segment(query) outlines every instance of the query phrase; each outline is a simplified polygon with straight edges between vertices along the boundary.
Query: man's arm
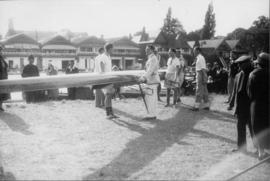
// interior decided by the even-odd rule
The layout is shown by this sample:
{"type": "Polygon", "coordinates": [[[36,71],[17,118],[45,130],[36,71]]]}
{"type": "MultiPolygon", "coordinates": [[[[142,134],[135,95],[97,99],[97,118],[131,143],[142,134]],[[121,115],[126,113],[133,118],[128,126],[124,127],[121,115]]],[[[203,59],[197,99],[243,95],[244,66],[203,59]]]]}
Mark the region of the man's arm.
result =
{"type": "Polygon", "coordinates": [[[100,61],[100,67],[101,73],[104,73],[105,71],[105,63],[102,61],[100,61]]]}

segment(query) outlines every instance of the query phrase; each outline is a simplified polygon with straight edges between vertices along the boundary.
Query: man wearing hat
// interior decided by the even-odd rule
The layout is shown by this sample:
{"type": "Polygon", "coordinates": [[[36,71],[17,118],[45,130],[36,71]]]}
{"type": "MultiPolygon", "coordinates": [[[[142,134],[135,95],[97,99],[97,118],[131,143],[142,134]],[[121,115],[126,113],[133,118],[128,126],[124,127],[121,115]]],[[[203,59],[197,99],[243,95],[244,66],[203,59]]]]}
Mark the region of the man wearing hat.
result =
{"type": "Polygon", "coordinates": [[[265,149],[270,148],[270,133],[269,110],[269,102],[270,104],[269,97],[269,75],[270,77],[269,70],[269,54],[265,53],[260,53],[257,60],[258,67],[252,72],[250,74],[247,85],[248,95],[251,101],[250,109],[251,113],[251,119],[252,129],[254,133],[254,142],[258,150],[258,157],[260,160],[265,158],[270,155],[265,153],[265,149]]]}
{"type": "Polygon", "coordinates": [[[229,95],[228,100],[227,99],[226,103],[229,103],[232,96],[233,88],[236,74],[239,72],[239,68],[236,62],[235,61],[236,59],[243,55],[248,54],[248,52],[247,50],[243,50],[238,48],[239,49],[234,49],[234,50],[230,52],[230,60],[229,67],[228,76],[227,91],[229,95]]]}
{"type": "MultiPolygon", "coordinates": [[[[28,58],[29,64],[24,67],[23,70],[22,75],[20,76],[25,77],[32,77],[39,76],[39,71],[37,66],[33,64],[34,62],[34,56],[32,55],[31,54],[28,58]]],[[[39,96],[41,96],[39,91],[28,91],[26,92],[25,93],[25,98],[27,103],[36,102],[39,98],[39,96]]]]}
{"type": "Polygon", "coordinates": [[[237,115],[237,148],[232,151],[236,151],[240,150],[246,152],[246,125],[248,125],[250,132],[250,133],[253,138],[253,133],[251,128],[250,113],[250,100],[248,96],[246,88],[248,79],[250,73],[253,69],[251,62],[251,57],[247,55],[243,55],[236,60],[235,63],[237,63],[240,69],[240,72],[236,75],[235,80],[234,88],[232,97],[229,104],[228,110],[231,110],[235,105],[235,115],[237,115]]]}

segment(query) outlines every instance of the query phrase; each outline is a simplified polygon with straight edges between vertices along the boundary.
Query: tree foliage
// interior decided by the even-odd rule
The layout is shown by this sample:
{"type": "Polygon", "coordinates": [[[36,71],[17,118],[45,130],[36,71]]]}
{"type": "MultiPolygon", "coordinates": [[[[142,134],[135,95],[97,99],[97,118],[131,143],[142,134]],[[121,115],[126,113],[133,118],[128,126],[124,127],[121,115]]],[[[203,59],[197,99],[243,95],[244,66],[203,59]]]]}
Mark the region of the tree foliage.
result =
{"type": "Polygon", "coordinates": [[[188,41],[199,41],[200,40],[201,34],[202,29],[200,29],[198,30],[192,31],[188,33],[186,37],[188,41]]]}
{"type": "Polygon", "coordinates": [[[253,27],[259,28],[262,29],[268,29],[269,31],[270,23],[269,18],[265,16],[259,16],[258,19],[253,22],[253,27]]]}
{"type": "Polygon", "coordinates": [[[172,13],[171,6],[168,10],[166,17],[164,20],[164,23],[162,28],[161,29],[165,34],[172,35],[177,35],[183,33],[185,33],[185,31],[182,24],[181,23],[177,18],[172,17],[172,13]]]}
{"type": "Polygon", "coordinates": [[[248,29],[238,28],[236,29],[232,32],[227,35],[226,39],[235,39],[240,40],[240,45],[245,48],[256,53],[260,52],[261,51],[269,52],[269,29],[270,27],[269,18],[264,16],[259,16],[258,19],[253,22],[252,26],[248,29]]]}
{"type": "Polygon", "coordinates": [[[201,39],[210,39],[214,37],[215,31],[216,22],[215,18],[215,14],[213,10],[215,9],[213,9],[213,5],[211,2],[208,6],[208,9],[205,16],[205,23],[202,29],[201,35],[201,39]]]}

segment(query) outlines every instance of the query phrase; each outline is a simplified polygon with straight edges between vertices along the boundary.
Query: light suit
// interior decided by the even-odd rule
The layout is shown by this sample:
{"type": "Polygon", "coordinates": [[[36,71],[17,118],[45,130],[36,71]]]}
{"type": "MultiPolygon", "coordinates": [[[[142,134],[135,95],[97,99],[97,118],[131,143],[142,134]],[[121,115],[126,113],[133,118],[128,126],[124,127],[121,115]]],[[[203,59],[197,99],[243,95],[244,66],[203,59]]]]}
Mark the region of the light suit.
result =
{"type": "Polygon", "coordinates": [[[146,80],[146,86],[144,90],[145,94],[145,98],[148,109],[148,113],[147,117],[156,117],[157,115],[157,89],[158,85],[160,82],[160,78],[158,72],[159,66],[159,62],[157,58],[154,54],[150,54],[146,63],[146,72],[144,76],[146,80]]]}

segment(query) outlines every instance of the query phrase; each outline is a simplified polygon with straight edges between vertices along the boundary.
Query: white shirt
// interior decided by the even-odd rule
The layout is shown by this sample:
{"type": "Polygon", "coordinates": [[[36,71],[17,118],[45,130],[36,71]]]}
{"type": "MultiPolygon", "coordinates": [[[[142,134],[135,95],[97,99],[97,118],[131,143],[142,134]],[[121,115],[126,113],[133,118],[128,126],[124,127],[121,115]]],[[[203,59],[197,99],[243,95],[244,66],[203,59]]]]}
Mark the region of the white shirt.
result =
{"type": "Polygon", "coordinates": [[[167,73],[176,73],[177,69],[177,66],[180,66],[180,62],[178,58],[177,57],[171,58],[173,57],[170,57],[167,62],[167,73]]]}
{"type": "Polygon", "coordinates": [[[108,55],[104,53],[100,55],[99,60],[99,65],[101,61],[103,63],[104,63],[105,68],[105,72],[111,72],[112,70],[112,61],[110,57],[109,55],[108,57],[108,55]]]}
{"type": "Polygon", "coordinates": [[[160,81],[159,75],[158,73],[159,65],[158,61],[159,62],[157,58],[154,54],[152,54],[148,56],[148,59],[145,66],[146,66],[146,71],[145,75],[147,82],[147,84],[159,83],[160,81]]]}
{"type": "Polygon", "coordinates": [[[94,65],[95,63],[94,68],[94,72],[96,72],[100,73],[101,72],[100,61],[100,55],[96,56],[96,57],[94,61],[94,65]]]}
{"type": "Polygon", "coordinates": [[[203,69],[206,69],[206,65],[205,58],[200,54],[198,54],[196,58],[196,71],[199,71],[203,69]]]}

